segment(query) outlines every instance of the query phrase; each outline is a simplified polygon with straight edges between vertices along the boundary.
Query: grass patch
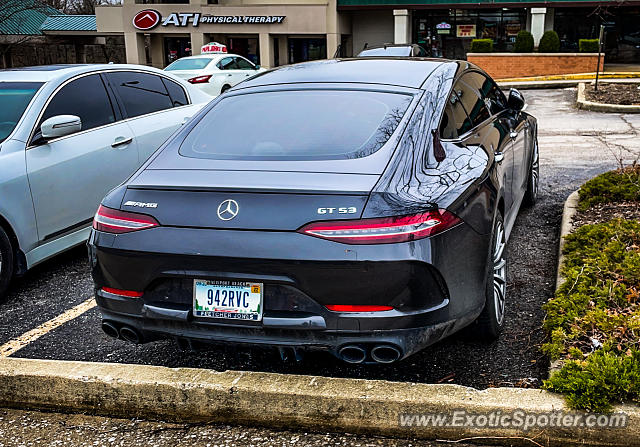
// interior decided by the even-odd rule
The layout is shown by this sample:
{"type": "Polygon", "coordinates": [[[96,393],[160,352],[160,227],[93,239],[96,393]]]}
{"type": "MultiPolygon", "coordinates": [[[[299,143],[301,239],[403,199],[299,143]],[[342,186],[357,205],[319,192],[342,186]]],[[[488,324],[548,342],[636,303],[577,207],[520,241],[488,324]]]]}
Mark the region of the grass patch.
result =
{"type": "Polygon", "coordinates": [[[586,182],[579,190],[579,209],[583,211],[596,204],[603,203],[612,203],[624,201],[635,201],[640,202],[640,165],[626,167],[626,168],[608,172],[598,176],[586,182]]]}
{"type": "Polygon", "coordinates": [[[613,403],[633,401],[640,402],[640,222],[617,219],[609,222],[582,226],[567,237],[564,249],[565,261],[560,271],[566,280],[556,292],[556,296],[544,306],[547,313],[543,328],[550,334],[550,339],[542,348],[553,360],[562,358],[565,362],[561,370],[544,383],[544,388],[566,394],[571,407],[593,411],[608,411],[613,403]]]}

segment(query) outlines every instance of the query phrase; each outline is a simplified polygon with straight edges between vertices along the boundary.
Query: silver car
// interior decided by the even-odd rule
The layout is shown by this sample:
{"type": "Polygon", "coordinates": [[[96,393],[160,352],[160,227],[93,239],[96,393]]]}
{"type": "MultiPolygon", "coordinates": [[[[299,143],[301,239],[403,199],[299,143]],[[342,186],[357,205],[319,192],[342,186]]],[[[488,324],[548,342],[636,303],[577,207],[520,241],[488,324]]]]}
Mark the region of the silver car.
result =
{"type": "Polygon", "coordinates": [[[212,98],[182,80],[160,70],[142,66],[110,65],[59,65],[0,70],[0,208],[0,298],[13,277],[58,253],[86,241],[94,213],[105,194],[126,179],[179,127],[212,98]]]}

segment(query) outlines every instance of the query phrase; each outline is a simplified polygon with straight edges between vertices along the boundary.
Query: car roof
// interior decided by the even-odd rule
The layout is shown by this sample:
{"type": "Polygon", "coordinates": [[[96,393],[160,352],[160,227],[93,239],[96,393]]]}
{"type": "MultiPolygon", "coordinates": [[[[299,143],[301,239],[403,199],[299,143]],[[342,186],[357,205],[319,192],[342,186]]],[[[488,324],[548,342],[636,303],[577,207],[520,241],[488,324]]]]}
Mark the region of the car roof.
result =
{"type": "Polygon", "coordinates": [[[296,83],[356,83],[393,85],[414,88],[420,88],[424,82],[437,67],[443,64],[449,64],[457,62],[440,59],[390,57],[336,59],[308,62],[285,66],[267,71],[243,82],[239,87],[244,88],[265,85],[296,83]]]}
{"type": "Polygon", "coordinates": [[[4,69],[0,69],[0,82],[46,82],[70,78],[79,74],[87,73],[96,71],[113,70],[142,70],[154,72],[167,76],[167,73],[153,67],[131,64],[59,64],[57,65],[49,65],[4,69]]]}

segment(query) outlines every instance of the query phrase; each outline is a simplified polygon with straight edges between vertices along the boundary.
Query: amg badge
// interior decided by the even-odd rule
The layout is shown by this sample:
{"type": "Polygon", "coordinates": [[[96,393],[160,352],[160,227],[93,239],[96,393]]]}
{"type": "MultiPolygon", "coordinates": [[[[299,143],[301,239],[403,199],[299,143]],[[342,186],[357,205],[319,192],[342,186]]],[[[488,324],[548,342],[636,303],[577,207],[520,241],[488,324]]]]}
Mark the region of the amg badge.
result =
{"type": "Polygon", "coordinates": [[[124,203],[124,206],[129,206],[145,208],[157,208],[158,204],[157,203],[149,202],[128,201],[124,203]]]}

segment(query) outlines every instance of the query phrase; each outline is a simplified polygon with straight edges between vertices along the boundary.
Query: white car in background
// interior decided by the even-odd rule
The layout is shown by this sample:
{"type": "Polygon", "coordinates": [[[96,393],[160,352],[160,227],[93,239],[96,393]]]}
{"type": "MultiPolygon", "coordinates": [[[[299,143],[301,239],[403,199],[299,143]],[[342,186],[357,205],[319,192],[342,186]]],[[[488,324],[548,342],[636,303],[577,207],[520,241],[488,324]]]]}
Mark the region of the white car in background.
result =
{"type": "Polygon", "coordinates": [[[211,96],[217,96],[239,83],[258,73],[265,71],[242,56],[233,54],[226,54],[226,47],[224,53],[203,54],[181,58],[168,65],[164,70],[189,82],[211,96]]]}

